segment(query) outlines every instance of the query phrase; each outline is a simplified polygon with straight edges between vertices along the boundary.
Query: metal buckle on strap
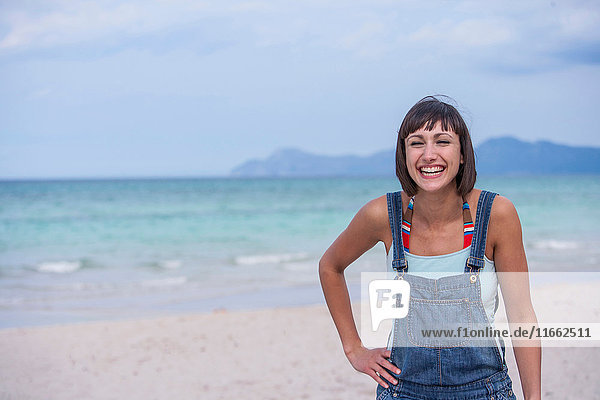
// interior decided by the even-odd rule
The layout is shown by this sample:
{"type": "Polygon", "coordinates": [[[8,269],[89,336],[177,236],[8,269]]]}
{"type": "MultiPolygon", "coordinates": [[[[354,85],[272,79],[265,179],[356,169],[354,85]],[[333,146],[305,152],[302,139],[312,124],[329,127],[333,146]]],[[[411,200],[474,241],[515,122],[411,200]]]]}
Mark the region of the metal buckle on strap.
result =
{"type": "Polygon", "coordinates": [[[396,266],[400,269],[404,269],[408,268],[408,263],[406,259],[394,259],[392,262],[392,267],[393,265],[394,269],[397,269],[396,266]]]}
{"type": "Polygon", "coordinates": [[[480,269],[484,267],[485,263],[484,259],[475,257],[468,257],[467,261],[466,262],[468,269],[469,267],[470,279],[471,283],[475,283],[477,280],[477,276],[479,273],[480,269]]]}
{"type": "Polygon", "coordinates": [[[408,263],[406,259],[394,259],[392,263],[393,269],[396,270],[397,274],[395,279],[402,278],[403,278],[408,268],[408,263]]]}
{"type": "Polygon", "coordinates": [[[473,257],[474,256],[469,256],[466,261],[467,267],[468,265],[471,269],[473,267],[482,268],[485,266],[485,262],[483,258],[473,257]]]}

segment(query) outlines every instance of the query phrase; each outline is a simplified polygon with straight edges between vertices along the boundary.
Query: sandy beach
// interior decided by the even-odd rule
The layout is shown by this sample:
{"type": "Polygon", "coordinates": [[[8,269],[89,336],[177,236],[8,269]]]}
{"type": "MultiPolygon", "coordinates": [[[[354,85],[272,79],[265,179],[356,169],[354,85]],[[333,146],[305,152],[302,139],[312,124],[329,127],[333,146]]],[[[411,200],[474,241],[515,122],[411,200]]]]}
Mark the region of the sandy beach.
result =
{"type": "MultiPolygon", "coordinates": [[[[223,310],[202,314],[178,315],[141,320],[98,322],[58,326],[0,329],[0,399],[12,399],[277,399],[286,398],[309,399],[374,399],[376,384],[371,378],[354,370],[345,358],[331,318],[325,305],[232,312],[223,310]]],[[[600,348],[565,348],[554,347],[543,350],[543,399],[598,399],[599,388],[597,365],[600,358],[600,348]]],[[[534,291],[534,304],[539,316],[548,313],[569,313],[571,321],[597,322],[600,306],[596,283],[575,285],[549,286],[534,291]],[[587,305],[585,310],[573,311],[572,304],[565,306],[554,295],[558,289],[575,291],[587,305]],[[594,320],[584,316],[590,310],[594,310],[594,320]]],[[[518,375],[511,349],[508,353],[509,371],[514,382],[515,392],[521,399],[518,375]]],[[[361,309],[356,302],[353,306],[355,314],[361,309]]]]}

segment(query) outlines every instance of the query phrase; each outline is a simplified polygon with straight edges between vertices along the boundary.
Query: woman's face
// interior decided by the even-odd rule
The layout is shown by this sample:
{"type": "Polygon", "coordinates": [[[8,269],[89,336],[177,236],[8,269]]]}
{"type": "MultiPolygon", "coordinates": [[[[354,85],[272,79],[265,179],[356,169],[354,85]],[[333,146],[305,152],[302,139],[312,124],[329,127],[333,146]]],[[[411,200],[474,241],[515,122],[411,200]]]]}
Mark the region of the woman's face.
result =
{"type": "Polygon", "coordinates": [[[460,165],[463,161],[459,136],[451,130],[447,132],[443,130],[439,121],[430,132],[422,128],[410,134],[405,138],[406,162],[409,174],[418,186],[420,191],[434,192],[445,188],[449,185],[456,189],[455,179],[460,165]]]}

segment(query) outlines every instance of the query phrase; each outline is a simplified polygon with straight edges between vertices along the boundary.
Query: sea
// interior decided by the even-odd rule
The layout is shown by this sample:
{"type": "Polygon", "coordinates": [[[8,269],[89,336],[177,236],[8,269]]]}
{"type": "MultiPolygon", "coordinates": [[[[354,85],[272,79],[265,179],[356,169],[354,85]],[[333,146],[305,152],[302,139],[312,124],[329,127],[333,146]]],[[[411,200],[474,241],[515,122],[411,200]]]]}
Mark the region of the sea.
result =
{"type": "MultiPolygon", "coordinates": [[[[318,263],[321,256],[365,203],[388,192],[402,190],[398,180],[392,177],[350,177],[346,178],[217,178],[117,179],[33,181],[0,181],[0,328],[17,327],[152,317],[177,313],[206,312],[306,305],[324,302],[318,276],[318,263]]],[[[558,175],[551,176],[478,177],[476,187],[497,192],[510,199],[517,208],[522,226],[524,243],[530,270],[559,272],[582,271],[600,272],[600,175],[558,175]]],[[[346,277],[352,296],[356,294],[361,272],[385,271],[385,246],[380,242],[347,268],[346,277]]]]}

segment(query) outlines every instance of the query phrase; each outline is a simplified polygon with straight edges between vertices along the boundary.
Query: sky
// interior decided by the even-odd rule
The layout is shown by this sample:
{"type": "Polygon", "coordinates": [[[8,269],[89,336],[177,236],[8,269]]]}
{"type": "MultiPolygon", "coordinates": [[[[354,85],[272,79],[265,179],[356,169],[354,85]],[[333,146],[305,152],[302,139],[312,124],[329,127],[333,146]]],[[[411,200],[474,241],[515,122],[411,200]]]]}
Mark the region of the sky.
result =
{"type": "Polygon", "coordinates": [[[265,158],[278,149],[293,147],[321,155],[364,154],[395,148],[397,130],[408,109],[425,95],[444,94],[455,99],[469,126],[475,146],[489,138],[509,135],[528,141],[546,140],[574,146],[600,146],[598,122],[600,83],[600,1],[414,1],[410,0],[208,1],[187,0],[75,1],[0,1],[0,179],[179,176],[222,176],[245,160],[265,158]]]}

